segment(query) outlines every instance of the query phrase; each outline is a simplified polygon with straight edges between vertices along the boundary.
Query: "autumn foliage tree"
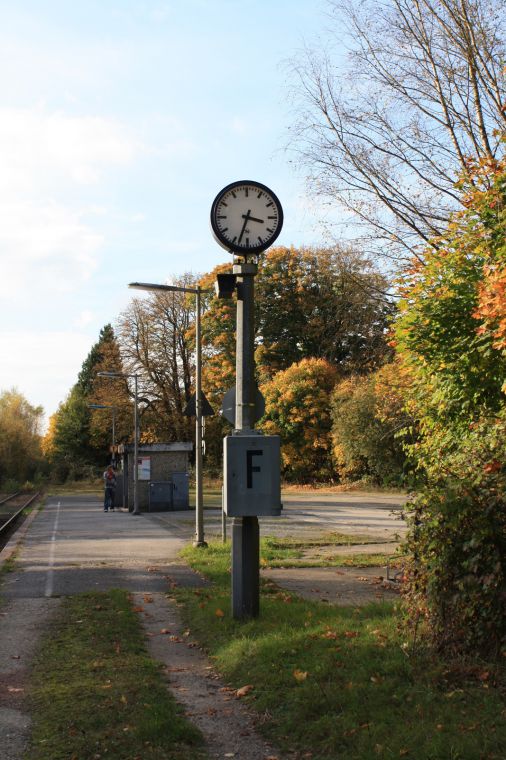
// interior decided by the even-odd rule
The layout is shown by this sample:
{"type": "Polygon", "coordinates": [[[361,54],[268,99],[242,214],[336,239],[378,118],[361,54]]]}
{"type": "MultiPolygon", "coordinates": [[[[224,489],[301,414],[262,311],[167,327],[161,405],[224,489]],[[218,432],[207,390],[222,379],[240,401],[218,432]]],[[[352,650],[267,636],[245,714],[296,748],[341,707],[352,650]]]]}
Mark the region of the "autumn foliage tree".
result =
{"type": "Polygon", "coordinates": [[[393,308],[387,294],[388,284],[387,279],[356,252],[336,246],[332,248],[273,248],[262,259],[257,280],[257,345],[256,358],[260,376],[268,378],[305,358],[323,358],[335,366],[341,374],[363,373],[381,365],[389,351],[386,341],[386,330],[393,308]]]}
{"type": "Polygon", "coordinates": [[[506,355],[503,332],[506,316],[506,303],[502,286],[506,263],[506,161],[487,160],[469,163],[461,188],[464,210],[456,215],[434,249],[428,251],[424,267],[417,263],[404,281],[396,332],[398,354],[412,381],[408,407],[418,423],[422,437],[411,449],[415,462],[427,474],[427,485],[410,507],[411,523],[408,544],[414,558],[408,594],[412,625],[428,622],[428,632],[436,646],[454,651],[479,653],[485,656],[498,654],[506,644],[506,466],[504,448],[506,437],[506,408],[505,399],[506,355]]]}
{"type": "Polygon", "coordinates": [[[92,347],[84,361],[76,382],[49,422],[48,430],[43,440],[43,450],[52,468],[53,476],[58,480],[86,477],[91,474],[93,467],[105,465],[110,458],[112,407],[115,407],[117,441],[133,431],[131,403],[123,380],[119,382],[102,379],[97,376],[98,371],[123,372],[123,366],[113,328],[106,324],[100,332],[98,340],[92,347]],[[104,409],[92,409],[91,404],[99,404],[110,408],[104,409]]]}
{"type": "Polygon", "coordinates": [[[396,361],[368,374],[344,379],[336,385],[331,398],[333,459],[336,474],[342,482],[362,480],[381,485],[408,485],[413,482],[413,476],[404,449],[405,444],[415,436],[413,421],[405,409],[405,400],[410,380],[396,361]]]}
{"type": "Polygon", "coordinates": [[[324,359],[308,358],[304,359],[285,370],[277,373],[272,379],[261,387],[266,403],[266,412],[260,426],[265,434],[280,434],[282,442],[282,460],[283,472],[287,478],[300,482],[330,481],[332,477],[330,396],[336,382],[337,372],[334,366],[324,359]]]}
{"type": "Polygon", "coordinates": [[[40,430],[43,412],[42,407],[33,407],[17,389],[14,388],[0,393],[0,483],[5,484],[6,481],[12,481],[21,486],[27,479],[32,479],[41,467],[42,463],[40,430]]]}

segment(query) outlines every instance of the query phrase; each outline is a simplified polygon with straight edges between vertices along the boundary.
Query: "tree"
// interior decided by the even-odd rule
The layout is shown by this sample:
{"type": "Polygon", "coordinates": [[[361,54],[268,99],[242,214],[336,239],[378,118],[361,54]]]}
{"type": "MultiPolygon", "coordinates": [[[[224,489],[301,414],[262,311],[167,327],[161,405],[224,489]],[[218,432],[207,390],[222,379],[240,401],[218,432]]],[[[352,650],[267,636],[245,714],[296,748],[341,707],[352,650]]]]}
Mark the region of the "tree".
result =
{"type": "Polygon", "coordinates": [[[365,479],[381,485],[405,485],[412,478],[403,445],[413,439],[413,421],[404,408],[409,382],[406,372],[396,362],[385,365],[375,372],[364,376],[353,376],[338,383],[332,395],[332,426],[333,454],[336,470],[341,480],[356,480],[365,479]]]}
{"type": "Polygon", "coordinates": [[[273,379],[261,387],[266,403],[265,415],[260,423],[264,434],[280,434],[282,441],[282,459],[283,473],[286,478],[300,482],[312,482],[332,480],[330,395],[335,384],[338,372],[330,363],[323,359],[303,359],[302,361],[275,375],[273,379]]]}
{"type": "MultiPolygon", "coordinates": [[[[87,385],[88,390],[86,394],[88,404],[101,405],[108,408],[100,409],[90,408],[90,444],[95,450],[101,462],[105,463],[112,438],[112,418],[114,413],[116,443],[132,440],[133,436],[133,398],[127,380],[123,378],[112,379],[100,376],[99,372],[115,372],[121,374],[125,372],[119,346],[113,328],[109,325],[101,331],[99,341],[92,350],[94,354],[94,362],[91,367],[90,376],[90,381],[87,385]]],[[[80,378],[89,361],[89,356],[83,367],[80,378]]]]}
{"type": "Polygon", "coordinates": [[[341,374],[362,373],[381,365],[390,352],[386,339],[387,326],[393,309],[387,295],[388,281],[357,253],[337,247],[332,249],[294,248],[272,248],[261,261],[257,289],[257,361],[260,376],[268,378],[305,358],[323,358],[335,366],[341,374]]]}
{"type": "Polygon", "coordinates": [[[104,354],[104,345],[115,342],[115,337],[112,325],[108,324],[101,329],[98,341],[94,344],[85,360],[79,373],[77,383],[83,394],[88,396],[93,393],[93,388],[98,365],[103,362],[104,354]]]}
{"type": "Polygon", "coordinates": [[[64,401],[60,404],[56,413],[50,450],[50,461],[58,480],[65,480],[70,475],[78,474],[82,469],[94,463],[94,457],[90,445],[90,435],[89,426],[90,416],[87,398],[77,382],[73,387],[64,401]]]}
{"type": "MultiPolygon", "coordinates": [[[[152,292],[144,299],[135,299],[119,318],[118,333],[122,356],[128,372],[139,374],[139,396],[145,399],[145,411],[143,417],[143,431],[150,429],[152,440],[184,440],[190,436],[190,420],[183,413],[192,391],[192,383],[195,375],[189,331],[195,320],[195,296],[178,292],[152,292]]],[[[189,274],[177,280],[174,284],[181,286],[195,287],[196,278],[189,274]]]]}
{"type": "Polygon", "coordinates": [[[102,404],[108,406],[115,406],[117,410],[117,440],[127,437],[126,432],[133,430],[131,405],[124,381],[114,382],[97,377],[99,371],[123,372],[123,368],[117,341],[112,326],[107,324],[100,332],[98,341],[93,345],[80,370],[77,381],[50,421],[49,429],[44,441],[44,447],[57,480],[64,480],[68,477],[80,477],[89,474],[91,466],[104,464],[110,458],[108,453],[111,442],[111,431],[112,409],[96,410],[90,409],[90,404],[102,404]]]}
{"type": "Polygon", "coordinates": [[[35,407],[30,404],[23,395],[14,388],[0,393],[0,483],[10,479],[21,484],[35,475],[36,471],[41,465],[40,426],[43,413],[42,406],[35,407]]]}
{"type": "Polygon", "coordinates": [[[332,54],[308,51],[294,62],[300,113],[292,145],[310,172],[310,181],[316,194],[344,209],[361,232],[364,247],[376,256],[396,261],[410,260],[414,252],[422,256],[421,247],[435,247],[452,213],[462,202],[454,184],[459,176],[468,172],[468,160],[493,160],[499,158],[503,150],[497,131],[506,124],[506,85],[504,76],[506,7],[504,0],[331,0],[334,51],[349,48],[348,66],[335,62],[332,54]]]}
{"type": "Polygon", "coordinates": [[[404,285],[396,329],[398,356],[411,377],[409,409],[417,419],[421,437],[410,450],[417,464],[427,475],[427,483],[409,508],[410,528],[406,545],[414,557],[407,596],[412,626],[428,621],[427,634],[439,649],[487,657],[499,655],[506,644],[506,470],[503,447],[506,434],[506,406],[505,401],[506,351],[501,337],[506,311],[501,289],[506,263],[506,160],[475,162],[462,185],[464,210],[456,215],[435,247],[427,251],[425,267],[416,262],[404,285]]]}

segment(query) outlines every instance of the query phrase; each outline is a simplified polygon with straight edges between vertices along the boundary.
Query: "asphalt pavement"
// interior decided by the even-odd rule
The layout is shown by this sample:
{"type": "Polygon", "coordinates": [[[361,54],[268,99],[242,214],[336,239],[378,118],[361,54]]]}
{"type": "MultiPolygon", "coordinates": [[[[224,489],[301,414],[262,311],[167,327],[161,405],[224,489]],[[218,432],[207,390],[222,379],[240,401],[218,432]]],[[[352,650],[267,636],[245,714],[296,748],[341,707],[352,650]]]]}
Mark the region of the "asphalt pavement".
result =
{"type": "MultiPolygon", "coordinates": [[[[42,510],[32,514],[0,554],[0,566],[10,557],[15,555],[14,571],[4,574],[1,589],[3,603],[0,609],[0,742],[3,760],[20,760],[26,748],[31,722],[22,698],[31,663],[42,633],[47,629],[62,597],[86,591],[103,591],[113,588],[125,588],[134,593],[165,594],[169,582],[187,586],[201,585],[204,581],[178,560],[178,552],[195,534],[195,511],[147,513],[137,516],[121,510],[104,513],[100,498],[92,495],[49,497],[42,510]]],[[[403,532],[403,524],[392,511],[400,508],[404,500],[402,496],[355,494],[285,495],[282,517],[260,519],[261,535],[314,535],[335,531],[364,535],[388,542],[403,532]]],[[[388,596],[391,591],[383,588],[382,576],[375,571],[343,571],[335,568],[323,569],[272,571],[271,579],[291,591],[337,604],[356,604],[388,596]],[[362,595],[348,596],[354,585],[361,588],[362,595]]],[[[207,508],[204,512],[204,526],[207,538],[221,534],[221,511],[207,508]]]]}

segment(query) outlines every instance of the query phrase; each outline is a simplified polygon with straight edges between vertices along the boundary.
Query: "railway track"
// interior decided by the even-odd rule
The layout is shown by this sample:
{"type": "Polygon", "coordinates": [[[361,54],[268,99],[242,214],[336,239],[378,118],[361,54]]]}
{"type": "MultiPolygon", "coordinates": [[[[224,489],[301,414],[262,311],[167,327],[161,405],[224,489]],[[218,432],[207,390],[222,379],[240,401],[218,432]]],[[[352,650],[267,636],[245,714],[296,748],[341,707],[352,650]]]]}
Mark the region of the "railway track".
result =
{"type": "Polygon", "coordinates": [[[0,496],[0,551],[25,517],[24,510],[39,497],[41,492],[31,493],[18,492],[13,494],[8,494],[0,496]]]}

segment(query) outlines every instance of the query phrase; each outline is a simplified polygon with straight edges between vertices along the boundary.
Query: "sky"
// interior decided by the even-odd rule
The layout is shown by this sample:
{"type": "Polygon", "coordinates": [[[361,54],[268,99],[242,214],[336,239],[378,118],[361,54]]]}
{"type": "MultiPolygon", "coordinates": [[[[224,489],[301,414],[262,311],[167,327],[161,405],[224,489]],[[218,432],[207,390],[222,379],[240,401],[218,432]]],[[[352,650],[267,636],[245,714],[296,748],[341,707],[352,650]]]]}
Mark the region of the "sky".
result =
{"type": "Polygon", "coordinates": [[[208,216],[214,196],[229,182],[245,179],[263,182],[277,194],[284,208],[284,227],[276,245],[317,245],[322,239],[321,217],[314,201],[306,195],[303,174],[284,149],[295,117],[288,96],[291,75],[287,63],[306,45],[314,44],[325,25],[326,0],[75,0],[0,0],[0,358],[0,392],[15,387],[34,405],[43,405],[47,417],[54,412],[76,381],[79,370],[103,325],[115,322],[134,294],[126,288],[129,281],[165,282],[185,272],[204,273],[232,258],[212,238],[208,216]]]}

